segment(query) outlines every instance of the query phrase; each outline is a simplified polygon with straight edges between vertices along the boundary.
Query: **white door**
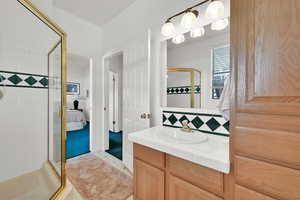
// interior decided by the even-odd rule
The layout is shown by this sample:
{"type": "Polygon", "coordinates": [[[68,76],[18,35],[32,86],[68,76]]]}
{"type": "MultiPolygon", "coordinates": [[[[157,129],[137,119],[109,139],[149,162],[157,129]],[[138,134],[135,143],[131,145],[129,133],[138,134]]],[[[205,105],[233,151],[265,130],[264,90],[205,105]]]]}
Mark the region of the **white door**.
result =
{"type": "Polygon", "coordinates": [[[120,131],[119,126],[119,110],[118,105],[119,107],[118,100],[119,99],[118,96],[118,74],[113,72],[109,71],[109,131],[118,132],[120,131]]]}
{"type": "Polygon", "coordinates": [[[137,39],[129,43],[124,49],[124,53],[123,60],[124,58],[123,85],[123,93],[124,91],[123,101],[123,159],[126,166],[131,170],[133,169],[133,145],[128,139],[128,134],[141,130],[146,129],[150,127],[150,120],[148,117],[143,119],[141,115],[150,114],[150,32],[148,31],[143,38],[137,39]]]}
{"type": "Polygon", "coordinates": [[[115,77],[114,79],[115,73],[109,71],[109,92],[108,90],[109,96],[109,102],[108,100],[109,106],[109,111],[108,109],[109,117],[109,131],[115,132],[115,120],[116,122],[115,115],[115,77]]]}

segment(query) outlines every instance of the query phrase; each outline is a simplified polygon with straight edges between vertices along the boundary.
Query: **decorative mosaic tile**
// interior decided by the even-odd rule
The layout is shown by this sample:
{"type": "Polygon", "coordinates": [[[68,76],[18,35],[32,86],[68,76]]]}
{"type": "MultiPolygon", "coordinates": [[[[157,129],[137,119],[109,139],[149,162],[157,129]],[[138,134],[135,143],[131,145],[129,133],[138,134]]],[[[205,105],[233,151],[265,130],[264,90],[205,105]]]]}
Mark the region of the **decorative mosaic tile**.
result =
{"type": "Polygon", "coordinates": [[[16,72],[4,71],[0,71],[0,86],[9,87],[16,87],[35,88],[43,88],[47,89],[48,87],[48,76],[44,75],[33,74],[16,72]]]}
{"type": "MultiPolygon", "coordinates": [[[[167,95],[171,95],[184,94],[191,94],[192,89],[191,86],[182,86],[180,87],[168,87],[167,90],[167,95]]],[[[195,86],[195,94],[200,94],[201,90],[200,86],[195,86]]]]}
{"type": "Polygon", "coordinates": [[[229,121],[227,121],[220,115],[204,113],[195,113],[183,112],[167,111],[163,111],[163,117],[162,115],[163,122],[163,126],[165,126],[177,128],[181,128],[182,126],[182,121],[186,120],[189,122],[189,126],[194,130],[200,131],[205,133],[218,135],[225,136],[229,136],[229,121]]]}

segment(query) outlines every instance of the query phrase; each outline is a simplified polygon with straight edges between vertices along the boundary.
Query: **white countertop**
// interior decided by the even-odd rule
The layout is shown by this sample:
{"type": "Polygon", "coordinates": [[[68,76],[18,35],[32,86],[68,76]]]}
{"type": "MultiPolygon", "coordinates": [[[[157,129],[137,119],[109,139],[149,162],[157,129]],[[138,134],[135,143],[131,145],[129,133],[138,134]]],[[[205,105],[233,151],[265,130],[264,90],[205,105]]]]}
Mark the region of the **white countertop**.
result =
{"type": "MultiPolygon", "coordinates": [[[[166,127],[160,126],[155,127],[129,134],[129,140],[135,143],[146,146],[153,149],[184,159],[203,166],[222,172],[227,174],[230,172],[229,149],[229,138],[221,136],[212,135],[203,133],[208,136],[208,140],[205,142],[197,144],[187,144],[175,143],[158,137],[158,134],[162,134],[176,130],[175,128],[166,127]]],[[[201,132],[197,132],[194,134],[202,134],[201,132]]]]}

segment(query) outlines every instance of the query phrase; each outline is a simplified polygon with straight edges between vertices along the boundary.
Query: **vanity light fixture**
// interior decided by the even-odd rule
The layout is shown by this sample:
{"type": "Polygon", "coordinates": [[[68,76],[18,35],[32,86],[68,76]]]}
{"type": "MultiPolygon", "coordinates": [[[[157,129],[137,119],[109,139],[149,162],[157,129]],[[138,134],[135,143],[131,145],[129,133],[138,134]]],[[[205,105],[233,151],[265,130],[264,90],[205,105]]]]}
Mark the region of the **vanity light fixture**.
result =
{"type": "MultiPolygon", "coordinates": [[[[212,30],[222,30],[226,28],[228,26],[229,22],[228,18],[224,18],[225,10],[224,4],[222,0],[203,0],[203,1],[174,15],[169,18],[168,19],[162,27],[161,31],[162,35],[166,37],[170,37],[174,36],[176,32],[174,24],[172,23],[172,19],[181,15],[183,15],[182,19],[181,20],[181,25],[182,27],[191,31],[191,37],[195,38],[196,37],[200,37],[204,35],[205,31],[203,27],[196,27],[199,14],[199,11],[195,10],[196,7],[203,5],[209,2],[210,2],[206,10],[205,16],[209,19],[214,21],[213,22],[211,26],[212,30]]],[[[184,35],[180,35],[173,37],[173,42],[177,44],[184,42],[184,35]]]]}
{"type": "Polygon", "coordinates": [[[225,8],[223,2],[220,0],[212,0],[212,2],[208,5],[205,16],[206,16],[206,18],[214,20],[219,19],[223,17],[225,13],[225,8]]]}
{"type": "Polygon", "coordinates": [[[165,24],[163,26],[161,31],[162,35],[166,36],[167,37],[172,36],[175,32],[175,27],[173,23],[169,20],[167,20],[165,24]]]}
{"type": "Polygon", "coordinates": [[[180,44],[184,42],[185,40],[185,36],[183,34],[179,34],[181,35],[178,35],[174,37],[173,36],[172,42],[176,44],[180,44]]]}
{"type": "Polygon", "coordinates": [[[194,38],[201,37],[205,34],[205,30],[204,27],[196,27],[198,28],[193,28],[195,29],[191,30],[190,34],[191,38],[194,38]]]}
{"type": "Polygon", "coordinates": [[[223,18],[225,19],[220,19],[216,21],[211,24],[211,29],[214,30],[219,31],[224,29],[229,25],[229,21],[228,18],[223,18]]]}
{"type": "Polygon", "coordinates": [[[181,22],[181,26],[186,29],[189,29],[193,27],[197,22],[197,17],[199,16],[199,12],[196,10],[187,10],[182,18],[181,22]]]}

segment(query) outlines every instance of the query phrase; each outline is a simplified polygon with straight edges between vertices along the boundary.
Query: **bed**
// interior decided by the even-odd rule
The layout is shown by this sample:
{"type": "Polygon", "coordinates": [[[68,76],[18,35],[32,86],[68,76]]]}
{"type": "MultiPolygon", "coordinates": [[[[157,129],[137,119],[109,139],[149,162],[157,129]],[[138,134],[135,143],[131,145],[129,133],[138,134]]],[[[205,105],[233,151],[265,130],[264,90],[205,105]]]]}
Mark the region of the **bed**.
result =
{"type": "Polygon", "coordinates": [[[74,131],[83,129],[87,123],[86,120],[86,118],[83,112],[78,110],[68,110],[67,113],[67,131],[74,131]]]}

